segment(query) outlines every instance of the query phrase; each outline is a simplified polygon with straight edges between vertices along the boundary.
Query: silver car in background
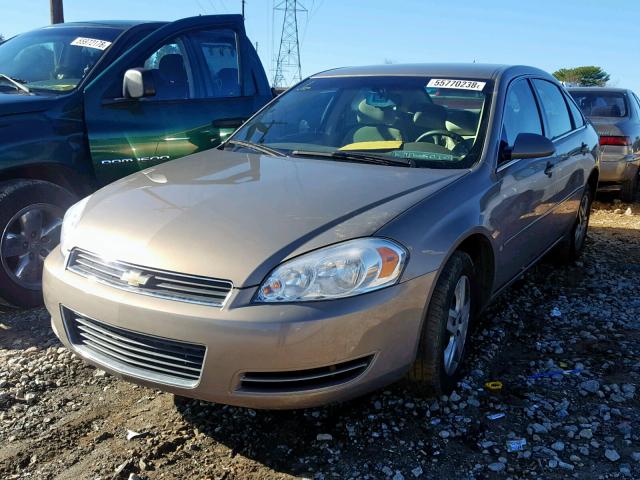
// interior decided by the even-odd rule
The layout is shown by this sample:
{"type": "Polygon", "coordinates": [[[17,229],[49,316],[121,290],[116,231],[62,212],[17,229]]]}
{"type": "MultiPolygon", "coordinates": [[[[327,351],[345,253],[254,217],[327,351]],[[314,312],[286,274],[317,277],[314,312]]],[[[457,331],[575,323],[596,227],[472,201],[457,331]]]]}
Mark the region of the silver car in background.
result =
{"type": "Polygon", "coordinates": [[[587,87],[569,89],[570,93],[583,112],[591,121],[600,137],[601,165],[599,191],[619,191],[622,199],[629,202],[633,201],[638,192],[640,173],[640,100],[632,90],[618,88],[587,87]]]}

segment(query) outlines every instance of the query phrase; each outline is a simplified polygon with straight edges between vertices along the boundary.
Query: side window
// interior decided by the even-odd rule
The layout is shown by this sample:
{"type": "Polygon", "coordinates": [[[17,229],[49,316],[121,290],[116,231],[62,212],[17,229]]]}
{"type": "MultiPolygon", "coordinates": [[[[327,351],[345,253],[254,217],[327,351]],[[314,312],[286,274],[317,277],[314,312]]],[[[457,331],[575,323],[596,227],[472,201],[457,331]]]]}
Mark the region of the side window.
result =
{"type": "Polygon", "coordinates": [[[193,32],[188,35],[202,63],[205,98],[214,98],[237,97],[241,95],[241,87],[239,75],[239,61],[236,35],[234,31],[226,29],[218,29],[216,30],[204,30],[193,32]]]}
{"type": "Polygon", "coordinates": [[[639,100],[635,93],[632,92],[631,95],[633,98],[633,99],[635,102],[637,114],[640,115],[640,98],[639,100]]]}
{"type": "Polygon", "coordinates": [[[574,125],[576,129],[582,127],[585,123],[584,118],[580,110],[573,100],[570,95],[566,95],[565,98],[570,110],[573,119],[574,125]]]}
{"type": "Polygon", "coordinates": [[[168,100],[193,98],[193,75],[182,39],[178,38],[171,41],[163,45],[148,57],[141,66],[152,71],[156,90],[156,95],[152,98],[155,100],[168,100]]]}
{"type": "Polygon", "coordinates": [[[503,122],[503,139],[508,145],[512,146],[516,138],[519,133],[531,133],[542,134],[542,128],[538,108],[532,91],[527,80],[520,79],[513,82],[509,87],[505,103],[503,122]]]}
{"type": "Polygon", "coordinates": [[[544,80],[534,79],[533,83],[540,99],[543,113],[545,117],[548,129],[546,133],[547,138],[552,140],[572,130],[572,125],[570,115],[564,98],[562,93],[558,87],[552,83],[544,80]]]}

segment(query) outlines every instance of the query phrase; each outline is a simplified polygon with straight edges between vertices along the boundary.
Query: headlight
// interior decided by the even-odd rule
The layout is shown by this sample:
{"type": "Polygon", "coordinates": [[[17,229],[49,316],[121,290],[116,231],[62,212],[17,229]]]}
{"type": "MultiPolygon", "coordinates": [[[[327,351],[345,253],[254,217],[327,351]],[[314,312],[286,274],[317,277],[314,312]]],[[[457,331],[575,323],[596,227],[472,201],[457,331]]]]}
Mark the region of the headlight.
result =
{"type": "Polygon", "coordinates": [[[62,225],[60,237],[60,247],[63,254],[66,257],[69,253],[72,247],[71,240],[74,232],[79,222],[90,196],[88,196],[71,206],[65,213],[62,225]]]}
{"type": "Polygon", "coordinates": [[[382,288],[396,283],[402,271],[408,253],[403,247],[389,240],[376,238],[362,238],[320,249],[293,259],[278,266],[261,285],[257,298],[258,302],[287,302],[329,299],[347,297],[382,288]]]}

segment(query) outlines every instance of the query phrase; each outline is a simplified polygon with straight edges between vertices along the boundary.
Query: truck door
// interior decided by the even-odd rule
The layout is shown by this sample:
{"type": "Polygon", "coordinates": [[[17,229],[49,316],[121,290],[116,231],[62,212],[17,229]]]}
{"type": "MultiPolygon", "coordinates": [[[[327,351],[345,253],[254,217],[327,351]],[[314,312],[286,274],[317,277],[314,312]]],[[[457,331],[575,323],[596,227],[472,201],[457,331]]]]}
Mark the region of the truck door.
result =
{"type": "Polygon", "coordinates": [[[255,51],[246,37],[241,17],[234,15],[196,17],[177,21],[160,28],[129,50],[90,84],[85,90],[85,117],[92,160],[98,182],[105,184],[143,168],[215,147],[239,125],[270,99],[270,93],[264,72],[257,59],[255,51]],[[143,68],[151,70],[156,92],[153,96],[137,99],[122,98],[122,82],[125,71],[131,68],[143,68]]]}

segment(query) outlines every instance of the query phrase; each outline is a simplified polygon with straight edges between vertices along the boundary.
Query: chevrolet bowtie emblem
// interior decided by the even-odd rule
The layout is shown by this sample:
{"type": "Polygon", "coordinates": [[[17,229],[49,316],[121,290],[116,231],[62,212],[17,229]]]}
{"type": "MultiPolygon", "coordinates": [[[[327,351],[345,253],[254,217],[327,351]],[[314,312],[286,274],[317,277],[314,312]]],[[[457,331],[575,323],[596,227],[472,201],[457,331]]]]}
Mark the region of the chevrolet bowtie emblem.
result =
{"type": "Polygon", "coordinates": [[[145,275],[142,271],[138,270],[128,270],[121,275],[120,279],[125,282],[132,287],[136,287],[145,286],[152,277],[151,275],[145,275]]]}

